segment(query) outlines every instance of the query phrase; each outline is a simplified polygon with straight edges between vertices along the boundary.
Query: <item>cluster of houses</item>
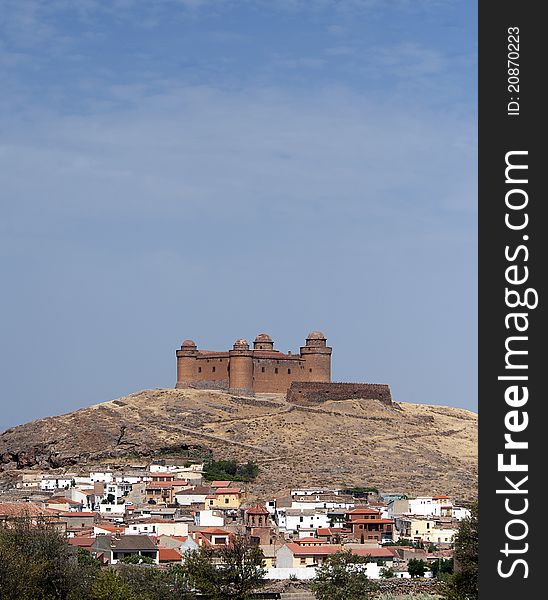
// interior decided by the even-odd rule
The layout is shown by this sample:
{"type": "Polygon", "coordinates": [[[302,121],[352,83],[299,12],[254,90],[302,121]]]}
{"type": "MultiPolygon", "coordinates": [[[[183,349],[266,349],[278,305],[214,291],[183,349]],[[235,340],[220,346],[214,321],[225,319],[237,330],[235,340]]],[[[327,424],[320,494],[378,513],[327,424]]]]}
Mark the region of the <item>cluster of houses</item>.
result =
{"type": "Polygon", "coordinates": [[[338,489],[315,488],[291,490],[289,494],[258,503],[251,498],[240,483],[229,481],[205,481],[201,464],[181,465],[158,461],[151,464],[111,470],[92,471],[84,476],[76,474],[54,475],[34,473],[23,474],[6,502],[0,494],[0,523],[20,518],[45,519],[66,535],[69,544],[89,552],[104,564],[114,564],[129,557],[136,556],[160,566],[181,563],[185,553],[206,546],[218,550],[228,546],[234,535],[245,533],[263,550],[268,579],[310,579],[326,558],[343,549],[369,558],[366,568],[370,577],[378,578],[388,569],[396,577],[408,577],[407,564],[411,558],[423,559],[426,563],[451,559],[451,545],[460,520],[470,515],[468,509],[455,505],[448,496],[409,498],[399,495],[361,494],[357,497],[338,489]]]}

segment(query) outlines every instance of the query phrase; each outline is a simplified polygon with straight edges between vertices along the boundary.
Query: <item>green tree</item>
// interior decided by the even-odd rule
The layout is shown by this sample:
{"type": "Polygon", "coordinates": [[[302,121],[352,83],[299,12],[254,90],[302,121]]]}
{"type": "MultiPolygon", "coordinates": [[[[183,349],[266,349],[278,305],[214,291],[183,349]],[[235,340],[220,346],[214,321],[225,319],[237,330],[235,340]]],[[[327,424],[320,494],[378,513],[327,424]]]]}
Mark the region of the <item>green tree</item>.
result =
{"type": "Polygon", "coordinates": [[[445,579],[444,574],[453,574],[453,560],[452,559],[448,560],[437,560],[432,563],[431,567],[434,577],[441,578],[445,579]]]}
{"type": "Polygon", "coordinates": [[[471,512],[471,516],[462,520],[460,524],[454,540],[454,573],[449,581],[446,597],[452,600],[474,600],[478,598],[478,553],[479,549],[478,530],[478,509],[477,503],[472,506],[471,512]]]}
{"type": "Polygon", "coordinates": [[[139,600],[189,600],[196,597],[190,592],[186,577],[180,565],[176,565],[165,569],[161,569],[149,566],[124,564],[125,565],[117,565],[117,572],[139,600]]]}
{"type": "Polygon", "coordinates": [[[409,573],[412,578],[417,577],[424,577],[425,572],[426,568],[425,562],[421,559],[409,559],[407,567],[409,573]]]}
{"type": "Polygon", "coordinates": [[[365,572],[365,565],[368,561],[367,557],[360,556],[353,554],[349,551],[341,551],[327,557],[323,564],[317,568],[315,577],[310,587],[318,600],[368,600],[375,592],[378,586],[368,578],[365,572]]]}
{"type": "Polygon", "coordinates": [[[84,599],[88,597],[88,587],[91,583],[95,568],[79,564],[76,549],[68,545],[63,535],[56,530],[53,525],[46,520],[36,519],[27,515],[0,526],[0,600],[67,600],[79,598],[84,599]]]}
{"type": "Polygon", "coordinates": [[[131,587],[122,576],[111,569],[105,569],[99,573],[94,582],[91,596],[93,600],[137,600],[138,596],[134,592],[131,587]]]}
{"type": "Polygon", "coordinates": [[[92,569],[100,569],[100,562],[95,558],[91,555],[92,554],[83,548],[79,547],[77,549],[77,563],[82,566],[92,567],[92,569]]]}
{"type": "Polygon", "coordinates": [[[257,464],[251,461],[244,464],[239,464],[232,460],[209,460],[204,465],[204,477],[208,480],[230,480],[247,482],[256,478],[259,472],[259,468],[257,464]]]}
{"type": "Polygon", "coordinates": [[[187,553],[183,560],[183,569],[191,586],[212,600],[247,600],[253,596],[253,592],[264,585],[264,555],[258,546],[251,544],[250,539],[242,535],[235,535],[227,546],[219,551],[215,551],[208,547],[203,547],[196,551],[187,553]]]}

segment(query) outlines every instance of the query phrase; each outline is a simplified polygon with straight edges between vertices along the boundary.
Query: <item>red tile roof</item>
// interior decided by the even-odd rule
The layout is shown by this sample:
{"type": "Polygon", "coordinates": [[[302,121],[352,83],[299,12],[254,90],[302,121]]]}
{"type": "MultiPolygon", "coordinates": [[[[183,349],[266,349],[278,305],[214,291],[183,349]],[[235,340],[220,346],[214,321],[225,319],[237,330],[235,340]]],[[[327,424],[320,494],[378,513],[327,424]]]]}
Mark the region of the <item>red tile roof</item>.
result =
{"type": "Polygon", "coordinates": [[[325,536],[334,535],[341,532],[343,530],[340,528],[317,528],[317,535],[320,536],[325,536]]]}
{"type": "Polygon", "coordinates": [[[50,509],[44,509],[35,503],[29,502],[2,502],[0,505],[0,517],[18,517],[27,516],[31,517],[42,516],[52,516],[57,515],[57,512],[50,509]]]}
{"type": "Polygon", "coordinates": [[[64,511],[56,510],[57,514],[64,517],[73,517],[77,518],[84,517],[96,517],[98,513],[94,512],[80,512],[68,511],[64,511]]]}
{"type": "Polygon", "coordinates": [[[74,501],[68,498],[64,498],[56,497],[55,498],[51,498],[47,500],[46,504],[65,504],[76,505],[80,505],[83,503],[76,501],[74,501]]]}
{"type": "Polygon", "coordinates": [[[212,482],[211,483],[211,487],[222,488],[224,488],[229,487],[232,482],[230,481],[221,481],[217,480],[212,482]]]}
{"type": "Polygon", "coordinates": [[[69,545],[74,546],[85,548],[91,548],[95,541],[95,537],[88,537],[81,536],[75,537],[67,539],[69,545]]]}
{"type": "MultiPolygon", "coordinates": [[[[292,542],[285,544],[295,556],[311,555],[327,555],[334,554],[343,550],[345,548],[338,545],[308,546],[300,546],[297,543],[292,542]]],[[[354,554],[361,556],[370,556],[373,558],[390,558],[394,556],[394,553],[388,548],[375,548],[366,547],[362,548],[351,548],[350,551],[354,554]]]]}
{"type": "Polygon", "coordinates": [[[248,514],[255,515],[269,515],[269,512],[264,505],[256,505],[246,509],[246,513],[248,514]]]}
{"type": "Polygon", "coordinates": [[[159,546],[159,562],[181,562],[182,556],[180,552],[175,548],[166,548],[159,546]]]}

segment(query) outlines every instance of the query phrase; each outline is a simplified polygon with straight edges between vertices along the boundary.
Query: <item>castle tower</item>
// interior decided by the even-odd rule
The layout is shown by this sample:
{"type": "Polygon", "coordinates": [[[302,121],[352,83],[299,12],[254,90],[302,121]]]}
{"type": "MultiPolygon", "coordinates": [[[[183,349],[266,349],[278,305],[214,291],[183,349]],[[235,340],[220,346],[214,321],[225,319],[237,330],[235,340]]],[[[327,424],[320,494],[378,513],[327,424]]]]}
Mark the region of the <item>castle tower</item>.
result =
{"type": "Polygon", "coordinates": [[[182,345],[180,350],[176,350],[177,362],[177,379],[176,388],[183,388],[188,387],[197,381],[197,360],[198,352],[196,344],[193,340],[185,340],[182,345]]]}
{"type": "Polygon", "coordinates": [[[233,349],[229,351],[230,362],[229,385],[230,391],[240,393],[253,394],[253,351],[249,349],[249,345],[245,339],[238,339],[234,344],[233,349]]]}
{"type": "Polygon", "coordinates": [[[274,344],[271,337],[267,333],[258,334],[254,342],[254,350],[261,350],[272,351],[274,348],[274,344]]]}
{"type": "Polygon", "coordinates": [[[332,348],[327,346],[325,337],[323,333],[318,331],[314,331],[308,334],[306,341],[306,345],[300,348],[301,357],[305,360],[305,371],[303,381],[326,382],[331,382],[331,360],[332,348]]]}

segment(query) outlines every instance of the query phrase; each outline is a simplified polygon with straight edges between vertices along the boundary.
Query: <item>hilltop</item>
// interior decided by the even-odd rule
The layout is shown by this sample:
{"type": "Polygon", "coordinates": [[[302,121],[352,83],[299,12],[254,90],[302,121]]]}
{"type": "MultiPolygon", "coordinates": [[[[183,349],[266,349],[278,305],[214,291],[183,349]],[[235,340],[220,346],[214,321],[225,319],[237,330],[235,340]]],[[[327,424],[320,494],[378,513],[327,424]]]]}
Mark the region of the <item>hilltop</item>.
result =
{"type": "Polygon", "coordinates": [[[59,416],[40,419],[7,430],[0,435],[0,470],[60,468],[109,463],[123,464],[130,459],[149,459],[173,455],[194,458],[212,453],[215,459],[253,460],[260,465],[260,475],[250,487],[251,494],[261,497],[284,492],[291,487],[315,485],[342,486],[374,486],[385,492],[403,492],[412,495],[447,494],[457,499],[470,500],[477,494],[477,414],[465,410],[447,407],[400,403],[390,406],[376,400],[327,400],[314,407],[290,405],[282,394],[263,394],[253,398],[234,396],[224,392],[188,389],[158,389],[143,391],[59,416]]]}

